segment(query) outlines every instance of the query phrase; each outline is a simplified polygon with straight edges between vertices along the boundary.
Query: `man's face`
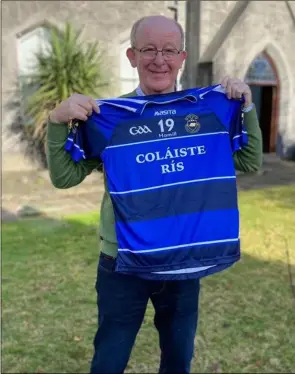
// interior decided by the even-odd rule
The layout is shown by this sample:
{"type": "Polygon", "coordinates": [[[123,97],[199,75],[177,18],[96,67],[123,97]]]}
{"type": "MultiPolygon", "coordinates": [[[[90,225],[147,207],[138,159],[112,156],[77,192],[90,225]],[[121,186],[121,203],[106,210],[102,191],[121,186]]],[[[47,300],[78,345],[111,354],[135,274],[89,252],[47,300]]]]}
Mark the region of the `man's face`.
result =
{"type": "Polygon", "coordinates": [[[163,19],[165,20],[147,22],[140,26],[137,32],[135,49],[129,48],[126,52],[132,66],[137,68],[141,87],[146,94],[164,93],[173,92],[178,73],[186,57],[186,51],[179,52],[181,48],[181,36],[178,28],[171,20],[163,19]],[[164,50],[166,51],[166,56],[160,52],[155,55],[155,50],[164,50]]]}

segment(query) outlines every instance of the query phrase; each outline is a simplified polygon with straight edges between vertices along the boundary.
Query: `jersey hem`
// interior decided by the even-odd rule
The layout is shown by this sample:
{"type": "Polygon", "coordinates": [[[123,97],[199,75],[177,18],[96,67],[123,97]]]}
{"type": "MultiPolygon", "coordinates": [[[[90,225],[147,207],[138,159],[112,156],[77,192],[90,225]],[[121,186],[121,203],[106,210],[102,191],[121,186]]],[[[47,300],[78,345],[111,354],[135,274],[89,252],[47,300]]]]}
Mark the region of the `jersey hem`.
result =
{"type": "MultiPolygon", "coordinates": [[[[132,275],[142,279],[148,280],[167,281],[177,281],[194,279],[198,279],[213,275],[220,272],[228,269],[241,259],[238,257],[227,263],[217,265],[212,267],[205,270],[200,271],[191,273],[162,274],[152,273],[132,273],[132,275]]],[[[118,272],[120,274],[125,274],[130,276],[130,273],[126,273],[118,272]]]]}
{"type": "MultiPolygon", "coordinates": [[[[120,254],[117,258],[115,271],[117,272],[132,273],[136,273],[140,274],[149,273],[178,270],[198,267],[207,266],[216,266],[230,263],[235,262],[240,259],[240,254],[234,256],[222,257],[209,260],[199,261],[201,260],[194,261],[190,260],[182,263],[153,266],[127,266],[123,264],[120,264],[120,254]]],[[[155,275],[161,275],[159,274],[152,274],[155,275]]]]}

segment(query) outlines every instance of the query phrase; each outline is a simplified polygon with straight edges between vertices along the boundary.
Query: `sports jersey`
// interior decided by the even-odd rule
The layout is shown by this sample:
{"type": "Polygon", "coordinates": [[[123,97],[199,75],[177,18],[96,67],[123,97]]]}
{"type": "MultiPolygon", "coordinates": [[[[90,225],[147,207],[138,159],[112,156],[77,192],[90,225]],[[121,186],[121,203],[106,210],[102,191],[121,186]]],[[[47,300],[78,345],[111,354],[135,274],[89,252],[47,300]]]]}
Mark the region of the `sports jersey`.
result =
{"type": "Polygon", "coordinates": [[[70,131],[65,148],[77,163],[82,159],[102,158],[107,185],[114,208],[116,233],[119,247],[115,271],[125,273],[129,273],[148,279],[183,279],[207,276],[229,267],[240,258],[239,219],[236,179],[232,154],[247,144],[247,133],[243,125],[242,100],[229,100],[219,85],[201,89],[191,89],[164,95],[102,100],[96,101],[100,107],[100,114],[93,113],[85,123],[70,131]]]}

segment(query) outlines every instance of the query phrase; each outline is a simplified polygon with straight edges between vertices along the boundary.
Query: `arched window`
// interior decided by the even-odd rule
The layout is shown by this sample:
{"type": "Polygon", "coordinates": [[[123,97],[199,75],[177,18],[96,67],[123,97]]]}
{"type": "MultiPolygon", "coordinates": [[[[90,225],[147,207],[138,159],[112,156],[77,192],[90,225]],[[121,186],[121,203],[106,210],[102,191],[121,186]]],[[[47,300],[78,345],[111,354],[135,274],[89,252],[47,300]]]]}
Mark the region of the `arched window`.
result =
{"type": "Polygon", "coordinates": [[[46,53],[48,49],[49,45],[50,32],[47,27],[38,27],[30,31],[23,34],[18,38],[18,56],[19,76],[24,77],[27,75],[32,73],[36,67],[36,61],[37,63],[36,54],[41,52],[46,53]]]}
{"type": "Polygon", "coordinates": [[[121,94],[125,94],[135,90],[139,83],[139,79],[137,71],[137,69],[132,67],[126,55],[126,51],[129,46],[130,46],[130,41],[126,41],[120,44],[120,90],[121,94]]]}
{"type": "Polygon", "coordinates": [[[277,77],[275,72],[270,61],[267,56],[263,53],[258,54],[251,64],[247,72],[246,76],[246,80],[247,84],[254,84],[273,85],[277,85],[277,77]]]}
{"type": "MultiPolygon", "coordinates": [[[[18,72],[20,92],[22,101],[21,104],[23,109],[27,99],[33,94],[37,87],[33,87],[30,83],[30,75],[36,71],[37,61],[37,54],[41,53],[45,54],[49,52],[50,42],[49,44],[50,36],[50,31],[48,27],[44,26],[40,26],[31,30],[18,35],[17,45],[18,67],[18,72]]],[[[27,123],[30,122],[30,118],[26,118],[27,123]]]]}

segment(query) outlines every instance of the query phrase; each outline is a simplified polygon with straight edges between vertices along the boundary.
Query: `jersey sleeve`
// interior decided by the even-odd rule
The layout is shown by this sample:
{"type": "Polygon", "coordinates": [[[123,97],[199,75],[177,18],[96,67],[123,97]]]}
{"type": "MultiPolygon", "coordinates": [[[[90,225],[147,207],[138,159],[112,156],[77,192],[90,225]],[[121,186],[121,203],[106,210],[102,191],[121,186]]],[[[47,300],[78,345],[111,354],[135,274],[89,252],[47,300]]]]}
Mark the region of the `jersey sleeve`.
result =
{"type": "Polygon", "coordinates": [[[215,114],[219,119],[229,133],[232,151],[233,153],[245,147],[248,143],[248,139],[247,132],[244,121],[244,114],[242,108],[244,102],[243,98],[242,100],[228,99],[223,89],[218,86],[218,88],[207,92],[203,96],[208,106],[215,114]]]}
{"type": "Polygon", "coordinates": [[[80,122],[70,130],[65,145],[65,150],[70,153],[72,158],[76,163],[83,159],[96,159],[101,160],[101,154],[109,143],[113,133],[119,121],[133,114],[137,114],[141,113],[147,101],[140,100],[115,98],[117,99],[97,100],[97,103],[100,107],[100,112],[98,115],[95,111],[85,122],[80,122]]]}
{"type": "Polygon", "coordinates": [[[70,154],[72,158],[75,162],[79,162],[82,159],[86,159],[85,154],[84,147],[81,134],[81,128],[79,127],[74,126],[70,131],[67,138],[65,145],[65,150],[70,153],[70,154]]]}
{"type": "Polygon", "coordinates": [[[100,155],[108,143],[108,138],[104,131],[104,123],[103,118],[97,118],[98,116],[92,115],[87,121],[78,123],[78,126],[73,126],[69,132],[65,145],[65,150],[70,153],[71,157],[75,162],[79,162],[83,159],[100,159],[100,155]]]}
{"type": "Polygon", "coordinates": [[[248,136],[244,121],[244,114],[242,110],[242,101],[232,101],[230,111],[228,118],[228,122],[229,129],[228,127],[229,134],[231,141],[232,151],[233,153],[245,147],[248,143],[248,136]]]}

